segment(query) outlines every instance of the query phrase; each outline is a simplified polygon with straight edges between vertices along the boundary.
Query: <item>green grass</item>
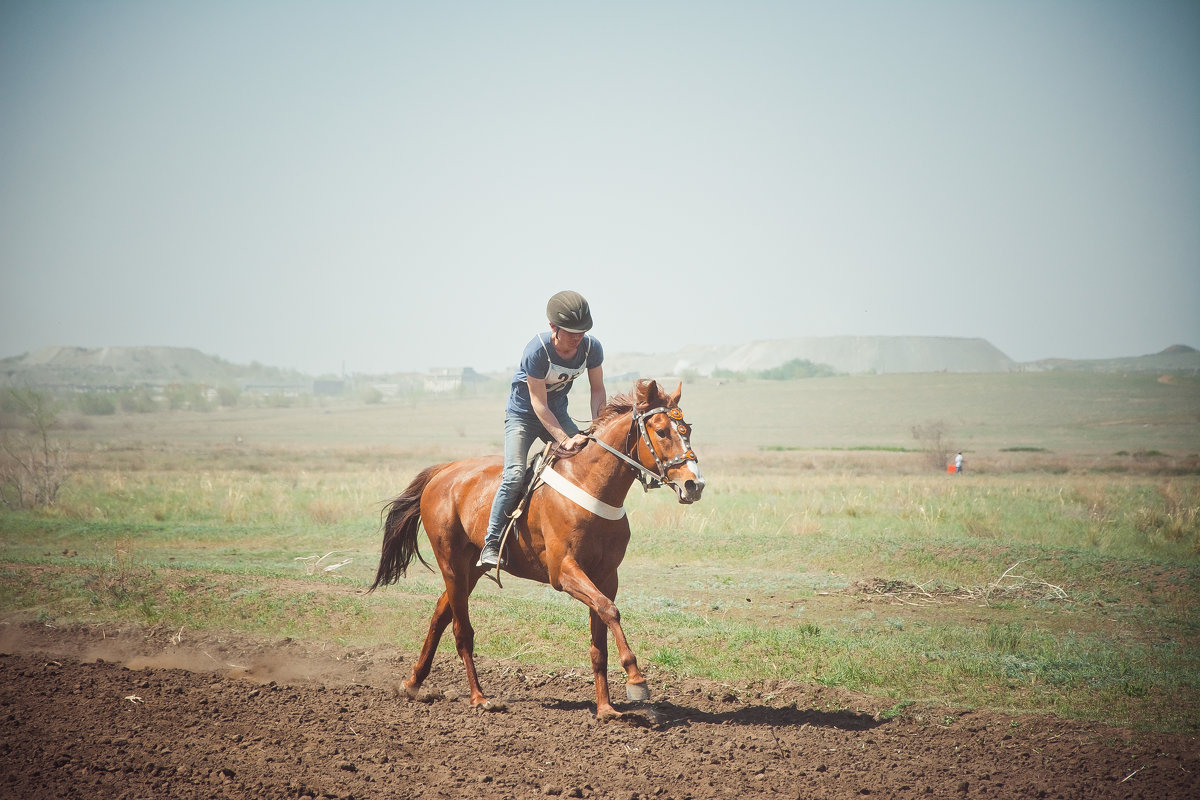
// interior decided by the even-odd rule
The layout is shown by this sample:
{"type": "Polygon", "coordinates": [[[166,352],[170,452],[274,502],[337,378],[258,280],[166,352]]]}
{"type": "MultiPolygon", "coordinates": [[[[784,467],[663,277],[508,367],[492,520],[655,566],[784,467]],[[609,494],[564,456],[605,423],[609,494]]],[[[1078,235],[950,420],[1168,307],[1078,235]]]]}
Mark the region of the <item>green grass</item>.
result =
{"type": "MultiPolygon", "coordinates": [[[[683,508],[665,490],[627,498],[635,536],[621,574],[620,602],[626,633],[651,676],[707,678],[733,685],[787,679],[876,694],[899,712],[914,702],[1030,711],[1172,731],[1200,732],[1200,478],[1186,464],[1196,449],[1197,381],[1058,375],[890,377],[685,386],[684,403],[709,484],[703,502],[683,508]],[[904,437],[927,403],[953,396],[972,471],[957,477],[932,470],[904,437]]],[[[402,582],[366,595],[378,561],[380,506],[428,463],[498,450],[498,435],[471,415],[494,412],[495,399],[465,398],[433,407],[380,405],[160,415],[150,425],[116,413],[77,433],[83,461],[50,510],[0,513],[0,608],[10,617],[53,622],[121,622],[334,641],[359,646],[387,641],[413,654],[420,646],[441,578],[416,566],[402,582]],[[311,569],[313,559],[331,552],[344,566],[332,572],[311,569]],[[251,443],[234,446],[234,430],[251,443]]],[[[587,614],[582,605],[545,587],[510,579],[503,590],[482,582],[471,604],[479,654],[548,669],[587,667],[587,614]]]]}

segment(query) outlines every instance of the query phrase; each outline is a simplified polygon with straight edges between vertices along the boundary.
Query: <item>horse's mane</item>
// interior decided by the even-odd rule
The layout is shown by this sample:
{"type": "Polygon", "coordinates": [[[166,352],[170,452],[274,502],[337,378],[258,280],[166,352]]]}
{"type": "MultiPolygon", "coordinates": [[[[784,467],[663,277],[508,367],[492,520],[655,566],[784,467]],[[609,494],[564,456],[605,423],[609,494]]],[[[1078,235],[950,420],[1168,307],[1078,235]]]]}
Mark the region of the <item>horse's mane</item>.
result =
{"type": "Polygon", "coordinates": [[[589,434],[594,433],[613,418],[632,411],[635,407],[637,394],[644,384],[653,382],[649,379],[640,379],[632,392],[617,394],[610,398],[600,413],[594,420],[588,431],[589,434]]]}

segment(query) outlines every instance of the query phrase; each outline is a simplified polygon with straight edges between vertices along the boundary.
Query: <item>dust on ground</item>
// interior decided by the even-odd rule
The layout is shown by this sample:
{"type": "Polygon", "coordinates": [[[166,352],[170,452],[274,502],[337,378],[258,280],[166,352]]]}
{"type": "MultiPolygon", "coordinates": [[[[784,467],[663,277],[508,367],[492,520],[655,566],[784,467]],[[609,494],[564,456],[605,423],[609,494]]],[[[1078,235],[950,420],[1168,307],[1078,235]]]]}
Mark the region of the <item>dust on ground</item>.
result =
{"type": "Polygon", "coordinates": [[[685,799],[768,797],[805,798],[1184,798],[1200,796],[1200,755],[1195,737],[1137,732],[1046,717],[957,710],[919,704],[891,708],[888,701],[810,685],[769,681],[741,687],[653,675],[653,701],[621,704],[626,720],[596,722],[591,676],[581,671],[547,673],[500,661],[478,660],[484,691],[507,702],[507,711],[487,712],[470,707],[460,662],[440,653],[421,700],[411,702],[396,691],[414,656],[389,647],[347,648],[319,642],[261,641],[230,634],[103,626],[60,628],[14,621],[0,624],[0,795],[41,798],[531,798],[685,799]]]}

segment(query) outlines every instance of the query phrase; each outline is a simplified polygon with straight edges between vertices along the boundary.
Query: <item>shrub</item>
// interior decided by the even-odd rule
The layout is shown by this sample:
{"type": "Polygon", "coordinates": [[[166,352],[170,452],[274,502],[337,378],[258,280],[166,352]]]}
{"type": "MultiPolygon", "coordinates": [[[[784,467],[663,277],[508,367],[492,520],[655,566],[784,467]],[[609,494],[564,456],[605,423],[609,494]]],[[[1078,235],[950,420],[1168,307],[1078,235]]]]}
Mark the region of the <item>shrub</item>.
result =
{"type": "Polygon", "coordinates": [[[920,444],[921,450],[927,454],[929,465],[939,470],[944,470],[950,462],[954,448],[947,440],[947,426],[942,420],[936,420],[912,426],[911,431],[913,438],[920,444]]]}
{"type": "Polygon", "coordinates": [[[205,387],[199,384],[187,383],[189,384],[171,384],[166,388],[165,393],[169,407],[173,410],[184,410],[207,411],[212,409],[207,397],[205,387]]]}
{"type": "Polygon", "coordinates": [[[12,509],[24,509],[54,505],[59,491],[69,474],[68,448],[51,438],[50,431],[58,423],[58,404],[47,395],[28,389],[9,389],[9,400],[27,425],[29,431],[6,435],[0,439],[0,503],[12,509]]]}
{"type": "Polygon", "coordinates": [[[817,377],[830,377],[836,375],[835,369],[825,364],[817,364],[805,359],[793,359],[778,367],[760,371],[758,377],[768,380],[788,380],[817,377]]]}
{"type": "Polygon", "coordinates": [[[157,407],[155,400],[149,389],[141,387],[136,389],[126,391],[118,394],[118,402],[122,411],[128,413],[147,413],[155,411],[157,407]]]}
{"type": "Polygon", "coordinates": [[[241,392],[239,388],[232,386],[222,386],[217,389],[217,395],[220,406],[229,408],[233,408],[237,406],[240,398],[241,392]]]}
{"type": "Polygon", "coordinates": [[[105,393],[91,392],[77,396],[77,406],[82,414],[98,416],[115,414],[117,409],[117,403],[113,395],[105,393]]]}

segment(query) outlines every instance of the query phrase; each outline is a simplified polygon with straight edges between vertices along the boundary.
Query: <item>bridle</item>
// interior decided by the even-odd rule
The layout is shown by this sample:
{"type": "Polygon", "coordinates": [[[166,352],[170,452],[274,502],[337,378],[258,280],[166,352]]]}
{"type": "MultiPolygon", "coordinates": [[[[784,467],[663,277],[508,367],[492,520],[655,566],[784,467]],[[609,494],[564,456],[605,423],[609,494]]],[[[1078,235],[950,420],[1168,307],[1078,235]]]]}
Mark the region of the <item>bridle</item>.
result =
{"type": "Polygon", "coordinates": [[[678,491],[682,491],[682,487],[668,477],[667,472],[689,461],[698,461],[689,441],[690,427],[684,420],[682,411],[678,407],[670,408],[661,406],[640,413],[635,410],[632,414],[630,430],[627,436],[624,454],[589,433],[589,438],[633,468],[636,476],[641,483],[644,491],[666,485],[670,485],[678,491]],[[646,426],[646,419],[661,413],[668,417],[684,448],[683,452],[668,461],[664,461],[654,446],[646,426]],[[649,469],[629,455],[636,450],[636,443],[631,444],[635,429],[640,432],[641,439],[655,460],[656,472],[649,469]]]}

